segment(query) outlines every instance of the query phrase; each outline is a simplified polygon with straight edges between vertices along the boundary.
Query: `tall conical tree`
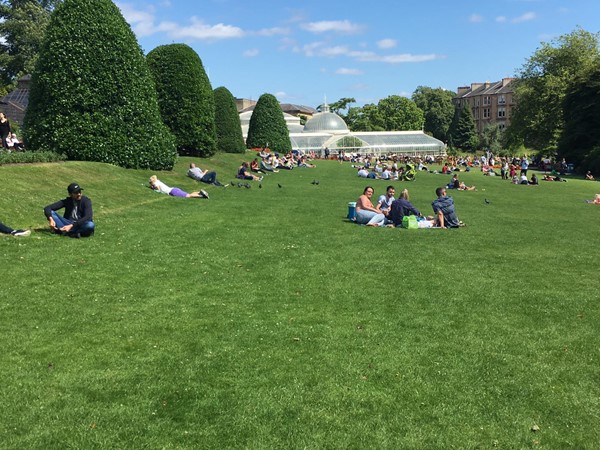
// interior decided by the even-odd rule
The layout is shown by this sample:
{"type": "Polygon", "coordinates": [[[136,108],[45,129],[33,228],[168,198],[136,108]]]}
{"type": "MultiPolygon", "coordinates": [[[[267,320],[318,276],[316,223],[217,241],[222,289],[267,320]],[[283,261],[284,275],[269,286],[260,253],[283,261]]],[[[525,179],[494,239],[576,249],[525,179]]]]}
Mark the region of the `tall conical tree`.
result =
{"type": "Polygon", "coordinates": [[[154,78],[161,113],[163,121],[169,128],[176,138],[177,149],[180,155],[186,155],[207,157],[213,155],[216,149],[215,113],[213,91],[199,55],[190,46],[183,44],[171,44],[157,47],[147,55],[147,61],[154,78]]]}
{"type": "Polygon", "coordinates": [[[479,143],[479,138],[475,126],[473,115],[469,106],[466,103],[462,108],[455,123],[456,125],[452,132],[452,137],[453,145],[464,150],[470,151],[475,150],[479,143]]]}
{"type": "Polygon", "coordinates": [[[215,110],[215,120],[217,136],[217,148],[221,151],[231,153],[245,153],[245,146],[239,116],[234,98],[230,91],[224,87],[219,87],[214,90],[215,110]]]}
{"type": "Polygon", "coordinates": [[[24,121],[24,130],[28,146],[35,150],[51,150],[64,153],[71,159],[101,161],[129,168],[172,169],[177,156],[173,137],[161,119],[154,84],[143,54],[131,29],[112,0],[66,0],[53,12],[32,78],[29,104],[24,121]]]}
{"type": "Polygon", "coordinates": [[[272,150],[277,152],[284,153],[291,151],[291,142],[289,136],[289,132],[280,105],[275,96],[271,94],[265,93],[259,99],[256,105],[250,120],[248,134],[246,141],[247,148],[259,148],[267,146],[272,150]]]}

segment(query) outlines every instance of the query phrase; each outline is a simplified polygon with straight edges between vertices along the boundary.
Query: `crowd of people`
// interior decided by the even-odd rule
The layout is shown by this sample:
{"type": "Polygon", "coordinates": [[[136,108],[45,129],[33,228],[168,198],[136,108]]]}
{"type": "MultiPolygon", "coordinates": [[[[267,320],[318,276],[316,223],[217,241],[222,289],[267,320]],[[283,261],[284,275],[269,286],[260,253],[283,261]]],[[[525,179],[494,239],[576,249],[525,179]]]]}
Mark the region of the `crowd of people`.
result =
{"type": "MultiPolygon", "coordinates": [[[[457,218],[453,198],[447,195],[447,190],[476,191],[476,186],[468,186],[459,179],[460,166],[472,167],[480,164],[482,172],[487,175],[494,171],[496,161],[492,155],[485,155],[478,159],[449,157],[443,166],[441,173],[453,174],[447,186],[436,189],[436,198],[432,202],[433,215],[425,216],[411,203],[408,189],[403,189],[397,199],[394,186],[389,185],[373,204],[374,186],[366,186],[356,203],[354,219],[357,223],[375,227],[401,227],[406,217],[412,216],[417,219],[418,228],[457,228],[465,225],[457,218]]],[[[67,188],[68,196],[44,207],[44,212],[51,231],[60,235],[79,238],[93,235],[95,230],[91,200],[82,193],[83,188],[77,183],[71,183],[67,188]],[[57,212],[64,209],[62,216],[57,212]]],[[[252,163],[244,161],[237,171],[237,177],[246,180],[261,181],[266,173],[276,173],[280,170],[291,170],[297,167],[315,167],[301,152],[292,152],[283,156],[262,149],[252,163]]],[[[384,159],[361,158],[362,165],[353,165],[358,171],[358,175],[367,179],[406,180],[402,175],[412,170],[428,170],[424,163],[430,164],[435,161],[430,157],[415,160],[407,157],[384,159]]],[[[509,161],[505,158],[499,158],[502,178],[511,180],[515,184],[539,186],[539,180],[535,171],[528,180],[529,162],[527,156],[509,161]],[[515,173],[520,169],[520,174],[515,173]]],[[[156,192],[182,198],[200,198],[209,199],[209,193],[202,189],[188,193],[178,187],[168,186],[154,175],[149,178],[149,187],[156,192]]],[[[196,181],[219,187],[229,186],[220,182],[215,171],[201,169],[194,163],[190,163],[187,175],[196,181]]],[[[31,231],[24,229],[14,229],[0,222],[0,233],[19,237],[30,235],[31,231]]],[[[557,174],[543,174],[541,181],[568,181],[557,174]]],[[[600,204],[600,193],[592,200],[585,200],[589,203],[600,204]]],[[[585,176],[585,180],[596,180],[589,170],[585,176]]],[[[8,122],[0,112],[0,131],[3,119],[8,122]]],[[[3,136],[3,143],[11,136],[3,136]]]]}

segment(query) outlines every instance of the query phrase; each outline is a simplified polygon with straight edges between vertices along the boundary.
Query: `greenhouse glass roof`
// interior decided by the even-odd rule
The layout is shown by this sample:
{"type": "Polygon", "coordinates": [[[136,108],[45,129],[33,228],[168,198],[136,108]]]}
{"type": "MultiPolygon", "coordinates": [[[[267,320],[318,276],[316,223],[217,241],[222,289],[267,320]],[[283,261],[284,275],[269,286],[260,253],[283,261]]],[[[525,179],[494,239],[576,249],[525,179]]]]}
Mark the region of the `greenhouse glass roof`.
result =
{"type": "Polygon", "coordinates": [[[335,152],[339,151],[381,154],[392,153],[415,154],[429,154],[433,155],[446,153],[444,143],[420,131],[400,131],[398,132],[350,132],[343,135],[327,133],[290,133],[292,148],[307,151],[314,151],[319,152],[327,148],[335,152]]]}

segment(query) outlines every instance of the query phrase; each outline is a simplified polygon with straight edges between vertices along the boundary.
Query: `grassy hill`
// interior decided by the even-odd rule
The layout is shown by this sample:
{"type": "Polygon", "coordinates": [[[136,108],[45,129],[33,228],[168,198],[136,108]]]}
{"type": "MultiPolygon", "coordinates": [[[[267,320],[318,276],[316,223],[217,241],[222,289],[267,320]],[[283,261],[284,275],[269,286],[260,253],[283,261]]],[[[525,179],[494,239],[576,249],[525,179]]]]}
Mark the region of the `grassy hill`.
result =
{"type": "MultiPolygon", "coordinates": [[[[0,295],[1,369],[0,448],[597,448],[600,389],[599,365],[598,242],[600,207],[583,202],[600,191],[600,183],[572,179],[565,183],[542,182],[538,187],[516,186],[476,171],[459,174],[464,182],[477,185],[477,192],[452,192],[459,216],[468,226],[457,230],[374,229],[346,222],[347,202],[356,200],[366,184],[348,164],[321,160],[315,169],[296,169],[266,176],[261,186],[210,188],[185,177],[190,158],[181,158],[173,172],[156,173],[166,183],[189,191],[205,187],[211,200],[175,198],[154,193],[145,186],[152,172],[127,170],[99,163],[74,162],[1,167],[0,220],[11,226],[35,230],[30,238],[0,237],[0,252],[5,269],[0,295]],[[65,195],[67,184],[78,181],[94,203],[96,235],[88,239],[64,239],[47,232],[42,207],[65,195]]],[[[414,183],[394,183],[397,192],[408,187],[414,205],[429,214],[436,187],[447,184],[449,176],[421,172],[414,183]]],[[[193,160],[216,171],[224,184],[233,180],[241,155],[218,155],[208,160],[193,160]]],[[[388,182],[375,180],[375,196],[383,193],[388,182]]]]}

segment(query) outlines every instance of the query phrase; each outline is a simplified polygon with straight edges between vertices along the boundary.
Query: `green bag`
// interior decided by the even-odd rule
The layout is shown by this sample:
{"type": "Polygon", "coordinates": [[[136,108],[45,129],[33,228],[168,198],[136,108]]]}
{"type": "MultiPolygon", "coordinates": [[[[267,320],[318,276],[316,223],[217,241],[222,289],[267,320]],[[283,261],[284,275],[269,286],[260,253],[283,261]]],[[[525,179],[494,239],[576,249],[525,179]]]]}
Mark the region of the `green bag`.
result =
{"type": "Polygon", "coordinates": [[[408,229],[418,229],[417,218],[416,216],[412,215],[408,216],[404,216],[402,222],[402,227],[408,229]]]}

